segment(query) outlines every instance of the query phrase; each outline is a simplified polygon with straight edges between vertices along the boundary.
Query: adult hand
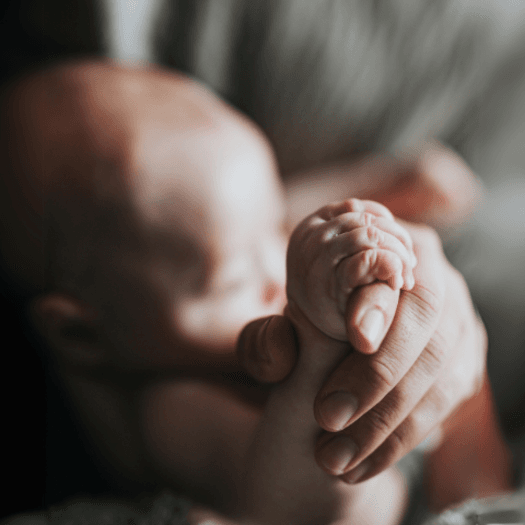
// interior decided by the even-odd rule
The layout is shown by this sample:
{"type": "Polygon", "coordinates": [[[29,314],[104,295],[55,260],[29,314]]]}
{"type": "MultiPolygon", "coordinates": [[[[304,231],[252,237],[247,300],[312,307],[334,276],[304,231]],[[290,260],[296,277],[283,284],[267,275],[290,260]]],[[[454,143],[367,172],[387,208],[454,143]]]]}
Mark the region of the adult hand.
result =
{"type": "MultiPolygon", "coordinates": [[[[463,401],[475,395],[482,383],[487,345],[484,327],[474,311],[464,279],[445,258],[438,235],[428,227],[402,223],[411,234],[418,263],[414,271],[416,284],[410,292],[402,291],[391,327],[383,326],[384,338],[375,354],[359,352],[360,340],[352,341],[357,351],[350,354],[329,377],[316,398],[314,412],[319,425],[330,433],[320,436],[315,457],[323,469],[349,483],[364,481],[385,469],[411,450],[446,420],[463,401]]],[[[291,371],[295,362],[297,349],[293,339],[293,327],[285,318],[278,316],[270,319],[256,321],[245,327],[237,347],[241,362],[254,379],[264,382],[280,381],[291,371]]],[[[367,294],[366,301],[362,296],[352,298],[368,306],[374,303],[377,287],[363,287],[358,293],[367,294]]],[[[378,305],[379,310],[390,306],[378,305]]]]}

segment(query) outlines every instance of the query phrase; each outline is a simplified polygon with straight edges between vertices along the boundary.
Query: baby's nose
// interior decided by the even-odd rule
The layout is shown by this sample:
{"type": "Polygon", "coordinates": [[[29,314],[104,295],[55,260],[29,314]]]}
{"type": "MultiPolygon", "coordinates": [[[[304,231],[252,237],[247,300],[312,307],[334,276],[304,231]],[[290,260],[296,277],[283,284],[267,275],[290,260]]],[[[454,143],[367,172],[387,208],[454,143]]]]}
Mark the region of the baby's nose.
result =
{"type": "Polygon", "coordinates": [[[284,239],[279,238],[270,243],[267,243],[259,253],[257,264],[263,277],[263,286],[261,292],[261,300],[263,305],[268,308],[272,308],[276,313],[280,313],[286,303],[286,293],[285,289],[286,281],[286,243],[284,239]]]}
{"type": "Polygon", "coordinates": [[[270,283],[264,287],[263,292],[263,303],[267,304],[271,303],[275,300],[279,293],[279,288],[276,283],[270,283]]]}
{"type": "Polygon", "coordinates": [[[269,281],[264,285],[262,293],[262,301],[265,306],[270,307],[274,307],[280,311],[284,307],[286,298],[285,289],[283,283],[278,282],[273,280],[269,281]]]}

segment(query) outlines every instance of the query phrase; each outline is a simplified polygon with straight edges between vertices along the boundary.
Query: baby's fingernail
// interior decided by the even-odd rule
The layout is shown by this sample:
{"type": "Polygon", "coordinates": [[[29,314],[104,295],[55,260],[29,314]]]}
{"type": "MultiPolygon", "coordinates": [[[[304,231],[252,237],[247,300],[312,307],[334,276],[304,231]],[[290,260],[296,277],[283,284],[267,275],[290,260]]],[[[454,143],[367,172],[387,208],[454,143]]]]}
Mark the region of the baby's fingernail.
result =
{"type": "Polygon", "coordinates": [[[328,429],[335,432],[346,428],[348,422],[355,413],[358,407],[357,399],[350,393],[342,391],[338,391],[328,395],[321,403],[320,410],[323,421],[328,429]]]}
{"type": "Polygon", "coordinates": [[[413,252],[412,254],[412,258],[411,256],[412,262],[412,266],[415,267],[417,265],[418,261],[416,256],[413,252]]]}
{"type": "Polygon", "coordinates": [[[356,454],[357,452],[357,447],[353,440],[346,436],[338,436],[326,443],[319,453],[319,460],[326,470],[335,475],[339,475],[343,474],[347,466],[356,454]]]}
{"type": "Polygon", "coordinates": [[[359,325],[359,329],[362,335],[373,345],[375,345],[382,333],[384,326],[384,316],[381,310],[374,308],[367,311],[364,315],[359,325]]]}

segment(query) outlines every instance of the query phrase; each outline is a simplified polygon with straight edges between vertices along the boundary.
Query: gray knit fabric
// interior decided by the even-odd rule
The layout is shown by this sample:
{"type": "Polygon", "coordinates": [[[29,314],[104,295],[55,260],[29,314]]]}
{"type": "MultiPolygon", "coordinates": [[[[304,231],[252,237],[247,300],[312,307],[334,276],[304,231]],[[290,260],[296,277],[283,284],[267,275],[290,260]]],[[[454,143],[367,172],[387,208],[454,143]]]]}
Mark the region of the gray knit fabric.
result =
{"type": "Polygon", "coordinates": [[[164,492],[154,498],[149,498],[136,502],[87,497],[78,497],[38,513],[15,516],[3,521],[2,525],[151,525],[187,525],[186,516],[191,504],[185,499],[177,497],[169,492],[164,492]]]}
{"type": "Polygon", "coordinates": [[[478,104],[495,66],[498,53],[493,39],[498,33],[494,17],[480,15],[478,3],[465,0],[381,0],[370,2],[354,0],[230,0],[218,3],[211,0],[165,0],[153,38],[153,56],[161,64],[188,72],[214,89],[257,122],[272,141],[282,168],[286,171],[340,158],[359,151],[374,149],[395,150],[412,146],[429,137],[452,140],[464,125],[465,113],[478,104]]]}

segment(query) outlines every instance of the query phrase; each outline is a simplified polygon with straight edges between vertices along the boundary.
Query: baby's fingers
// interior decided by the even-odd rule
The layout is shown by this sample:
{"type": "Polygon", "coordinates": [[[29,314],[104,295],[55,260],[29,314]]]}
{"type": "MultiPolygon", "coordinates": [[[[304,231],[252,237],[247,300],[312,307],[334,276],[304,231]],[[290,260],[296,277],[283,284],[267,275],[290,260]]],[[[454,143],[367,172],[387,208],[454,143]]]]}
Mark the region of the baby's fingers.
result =
{"type": "Polygon", "coordinates": [[[402,288],[404,283],[403,274],[403,263],[399,256],[390,250],[380,249],[369,249],[358,253],[350,257],[343,259],[338,265],[335,272],[335,293],[339,306],[345,308],[348,295],[357,287],[373,283],[375,281],[382,281],[388,283],[393,290],[398,290],[402,288]]]}
{"type": "Polygon", "coordinates": [[[394,221],[394,217],[390,211],[383,205],[377,202],[373,201],[351,198],[340,202],[326,205],[315,213],[324,220],[328,221],[342,214],[349,213],[366,213],[381,217],[394,221]]]}
{"type": "MultiPolygon", "coordinates": [[[[412,288],[414,281],[412,270],[415,265],[415,257],[412,251],[407,249],[405,245],[394,235],[373,225],[354,229],[341,234],[333,238],[330,243],[330,256],[335,264],[339,264],[340,261],[364,251],[377,249],[390,251],[400,259],[402,263],[402,274],[403,282],[401,285],[408,289],[412,288]]],[[[382,260],[377,262],[381,264],[382,260]]],[[[381,280],[387,280],[382,277],[381,280]]]]}
{"type": "Polygon", "coordinates": [[[356,213],[347,213],[338,216],[319,229],[325,239],[330,239],[332,243],[337,240],[337,237],[356,229],[366,227],[374,227],[381,231],[394,237],[399,240],[411,254],[414,258],[413,244],[408,232],[398,223],[387,219],[383,217],[377,217],[367,213],[360,214],[356,213]]]}

